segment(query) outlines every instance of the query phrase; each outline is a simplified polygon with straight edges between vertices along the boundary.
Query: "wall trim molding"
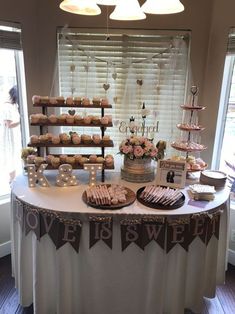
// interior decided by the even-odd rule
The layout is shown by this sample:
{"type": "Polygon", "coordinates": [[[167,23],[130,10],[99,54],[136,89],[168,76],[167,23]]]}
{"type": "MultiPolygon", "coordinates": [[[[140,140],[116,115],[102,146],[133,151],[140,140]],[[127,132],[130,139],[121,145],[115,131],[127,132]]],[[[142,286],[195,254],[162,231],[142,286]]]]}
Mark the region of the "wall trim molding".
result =
{"type": "Polygon", "coordinates": [[[10,241],[0,244],[0,258],[5,256],[9,254],[11,254],[11,241],[10,241]]]}
{"type": "Polygon", "coordinates": [[[234,251],[230,249],[228,251],[228,262],[233,265],[235,266],[235,251],[234,251]]]}

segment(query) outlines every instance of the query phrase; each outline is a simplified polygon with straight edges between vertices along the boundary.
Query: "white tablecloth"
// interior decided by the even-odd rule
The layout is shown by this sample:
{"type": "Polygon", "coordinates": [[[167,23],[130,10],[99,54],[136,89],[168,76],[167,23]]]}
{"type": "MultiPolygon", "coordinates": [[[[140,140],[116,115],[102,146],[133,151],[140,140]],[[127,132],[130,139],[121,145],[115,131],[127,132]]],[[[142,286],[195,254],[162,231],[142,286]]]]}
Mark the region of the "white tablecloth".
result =
{"type": "MultiPolygon", "coordinates": [[[[83,223],[79,252],[78,254],[69,243],[65,244],[58,251],[47,233],[39,241],[31,230],[26,237],[23,233],[19,223],[12,218],[12,263],[13,273],[20,298],[20,302],[24,307],[34,303],[34,311],[38,314],[130,314],[182,314],[185,308],[189,308],[196,313],[200,313],[203,300],[203,296],[214,297],[216,285],[224,282],[226,258],[229,190],[224,190],[217,192],[215,200],[202,209],[198,207],[188,205],[188,198],[186,190],[183,191],[186,196],[185,206],[171,211],[164,211],[147,208],[136,201],[133,205],[113,212],[98,210],[86,206],[81,199],[81,194],[87,186],[82,184],[76,187],[66,188],[53,187],[47,188],[38,187],[29,189],[27,185],[27,177],[21,176],[15,181],[12,192],[12,212],[16,205],[15,196],[30,205],[53,210],[67,212],[78,212],[83,223]],[[179,217],[189,214],[211,210],[218,207],[224,209],[220,221],[220,235],[219,242],[213,235],[207,246],[198,237],[190,244],[188,252],[178,245],[174,246],[167,254],[155,241],[149,242],[144,251],[132,243],[125,251],[121,250],[120,219],[135,215],[165,215],[179,217]],[[98,242],[89,250],[89,230],[88,215],[93,214],[103,214],[113,214],[113,245],[112,250],[102,241],[98,242]]],[[[144,184],[137,184],[121,182],[135,191],[144,184]]],[[[115,178],[120,183],[119,177],[110,175],[110,179],[115,178]]]]}

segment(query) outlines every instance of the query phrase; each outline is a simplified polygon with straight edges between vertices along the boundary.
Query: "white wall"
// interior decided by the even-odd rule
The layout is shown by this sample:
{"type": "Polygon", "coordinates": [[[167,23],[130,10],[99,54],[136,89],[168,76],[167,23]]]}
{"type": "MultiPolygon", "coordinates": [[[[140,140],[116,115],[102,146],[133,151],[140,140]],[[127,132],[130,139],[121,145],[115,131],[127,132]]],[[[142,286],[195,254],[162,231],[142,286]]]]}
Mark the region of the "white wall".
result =
{"type": "Polygon", "coordinates": [[[0,258],[10,253],[10,242],[9,244],[10,238],[10,204],[9,202],[7,203],[0,203],[0,258]]]}

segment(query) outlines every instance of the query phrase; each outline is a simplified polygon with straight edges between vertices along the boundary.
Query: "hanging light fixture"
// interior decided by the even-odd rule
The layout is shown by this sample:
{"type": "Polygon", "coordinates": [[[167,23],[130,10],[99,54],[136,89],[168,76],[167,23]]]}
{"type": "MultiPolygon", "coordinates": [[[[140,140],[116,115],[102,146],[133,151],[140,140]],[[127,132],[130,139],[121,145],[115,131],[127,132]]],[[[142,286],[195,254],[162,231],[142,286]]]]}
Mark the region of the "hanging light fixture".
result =
{"type": "Polygon", "coordinates": [[[118,1],[119,0],[97,0],[96,3],[100,5],[116,5],[118,1]]]}
{"type": "Polygon", "coordinates": [[[87,15],[99,15],[101,12],[101,10],[94,0],[65,0],[60,3],[60,8],[65,11],[68,12],[76,14],[87,15]]]}
{"type": "Polygon", "coordinates": [[[142,8],[143,12],[151,14],[170,14],[182,12],[184,9],[184,5],[178,0],[148,0],[142,5],[141,10],[142,8]]]}
{"type": "Polygon", "coordinates": [[[119,0],[113,12],[111,13],[110,18],[110,19],[117,20],[141,20],[146,18],[146,16],[142,10],[141,9],[138,0],[119,0]]]}

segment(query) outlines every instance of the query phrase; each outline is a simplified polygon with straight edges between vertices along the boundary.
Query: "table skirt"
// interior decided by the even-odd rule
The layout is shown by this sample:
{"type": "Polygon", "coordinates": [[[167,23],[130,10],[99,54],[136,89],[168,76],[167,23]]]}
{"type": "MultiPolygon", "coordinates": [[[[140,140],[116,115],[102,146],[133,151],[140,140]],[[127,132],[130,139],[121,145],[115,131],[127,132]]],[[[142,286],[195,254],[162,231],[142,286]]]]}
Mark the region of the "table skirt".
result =
{"type": "MultiPolygon", "coordinates": [[[[20,224],[12,218],[12,269],[16,287],[19,291],[20,305],[27,306],[34,302],[34,313],[39,314],[162,314],[183,314],[186,307],[196,313],[200,313],[204,296],[211,298],[215,296],[216,284],[224,284],[224,279],[226,260],[228,212],[225,205],[220,221],[220,235],[219,242],[213,235],[207,246],[198,237],[190,244],[188,252],[177,244],[167,253],[154,241],[150,242],[143,250],[133,243],[123,252],[121,247],[119,217],[114,217],[113,226],[113,246],[111,250],[103,241],[99,241],[89,250],[89,224],[86,213],[81,215],[84,219],[78,254],[68,242],[57,250],[49,235],[45,234],[39,241],[31,230],[26,236],[22,230],[20,224]]],[[[15,210],[16,203],[12,201],[12,211],[15,210]]]]}

